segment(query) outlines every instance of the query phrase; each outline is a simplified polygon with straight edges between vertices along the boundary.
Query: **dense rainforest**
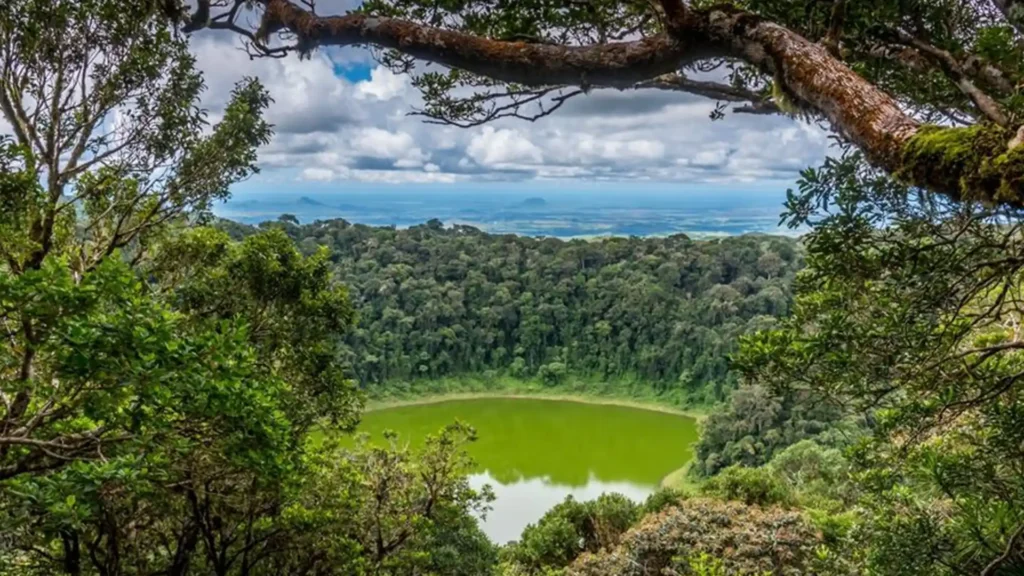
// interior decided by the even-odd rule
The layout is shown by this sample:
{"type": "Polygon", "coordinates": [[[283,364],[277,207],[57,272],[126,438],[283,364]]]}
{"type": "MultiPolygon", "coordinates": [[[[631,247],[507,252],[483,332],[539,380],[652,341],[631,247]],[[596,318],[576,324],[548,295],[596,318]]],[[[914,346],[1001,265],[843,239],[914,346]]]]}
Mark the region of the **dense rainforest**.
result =
{"type": "Polygon", "coordinates": [[[1021,333],[1024,271],[1024,6],[1018,0],[749,0],[719,3],[681,0],[364,1],[347,14],[322,14],[317,3],[281,0],[5,0],[0,3],[0,476],[0,573],[14,576],[357,575],[1009,576],[1024,573],[1024,341],[1021,333]],[[318,49],[371,44],[381,65],[412,77],[429,120],[467,128],[506,117],[537,120],[598,89],[682,91],[720,100],[711,120],[734,112],[785,115],[802,122],[824,121],[837,137],[833,158],[803,171],[781,210],[788,225],[808,230],[799,243],[756,236],[698,244],[682,237],[569,242],[496,236],[433,222],[402,232],[330,222],[304,226],[285,221],[255,231],[212,225],[212,207],[260,168],[258,153],[274,136],[265,114],[273,99],[257,78],[244,78],[214,114],[203,108],[204,81],[190,47],[193,34],[236,35],[254,57],[314,57],[318,49]],[[553,383],[566,376],[644,380],[664,390],[712,390],[702,399],[726,398],[704,424],[688,491],[663,490],[638,503],[616,494],[559,503],[506,546],[489,542],[476,520],[493,503],[493,491],[470,487],[472,427],[454,421],[414,448],[390,434],[383,445],[338,439],[357,429],[365,390],[488,370],[521,373],[553,383]]]}
{"type": "MultiPolygon", "coordinates": [[[[575,241],[488,234],[468,226],[445,227],[437,220],[407,229],[375,228],[336,220],[298,225],[287,217],[260,227],[283,229],[307,255],[327,247],[336,277],[345,284],[360,321],[345,339],[353,377],[373,396],[451,375],[534,377],[551,386],[570,378],[629,383],[673,403],[721,401],[737,384],[727,362],[741,335],[767,328],[790,310],[792,279],[802,263],[802,249],[792,238],[752,235],[694,242],[682,234],[665,238],[613,238],[575,241]]],[[[224,221],[220,226],[239,239],[254,233],[256,229],[224,221]]]]}

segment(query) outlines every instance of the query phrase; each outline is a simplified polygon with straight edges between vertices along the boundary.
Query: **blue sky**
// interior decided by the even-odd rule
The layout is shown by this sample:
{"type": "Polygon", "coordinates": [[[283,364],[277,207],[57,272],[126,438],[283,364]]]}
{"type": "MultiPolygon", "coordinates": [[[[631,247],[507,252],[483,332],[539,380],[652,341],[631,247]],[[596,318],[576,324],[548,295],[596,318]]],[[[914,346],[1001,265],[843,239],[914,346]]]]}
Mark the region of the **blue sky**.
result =
{"type": "Polygon", "coordinates": [[[337,62],[333,63],[333,72],[336,77],[344,79],[352,83],[365,82],[371,80],[374,67],[370,62],[364,61],[351,61],[347,62],[337,62]]]}

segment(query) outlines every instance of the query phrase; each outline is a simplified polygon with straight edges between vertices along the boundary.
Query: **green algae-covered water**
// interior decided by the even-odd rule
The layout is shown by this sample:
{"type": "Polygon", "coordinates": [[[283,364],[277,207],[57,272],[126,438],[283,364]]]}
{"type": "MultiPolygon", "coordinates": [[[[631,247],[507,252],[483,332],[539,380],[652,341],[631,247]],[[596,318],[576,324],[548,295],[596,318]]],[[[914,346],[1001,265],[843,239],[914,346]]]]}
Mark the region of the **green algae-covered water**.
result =
{"type": "Polygon", "coordinates": [[[570,494],[579,499],[592,499],[604,492],[618,492],[639,501],[656,489],[666,475],[686,464],[692,456],[691,445],[697,438],[696,422],[690,418],[674,414],[626,407],[537,399],[490,398],[453,401],[382,409],[365,413],[359,430],[378,440],[384,430],[391,429],[415,446],[427,435],[458,419],[471,425],[477,430],[478,440],[468,447],[479,468],[470,480],[475,487],[491,484],[497,498],[482,527],[493,540],[500,543],[517,538],[523,528],[570,494]]]}

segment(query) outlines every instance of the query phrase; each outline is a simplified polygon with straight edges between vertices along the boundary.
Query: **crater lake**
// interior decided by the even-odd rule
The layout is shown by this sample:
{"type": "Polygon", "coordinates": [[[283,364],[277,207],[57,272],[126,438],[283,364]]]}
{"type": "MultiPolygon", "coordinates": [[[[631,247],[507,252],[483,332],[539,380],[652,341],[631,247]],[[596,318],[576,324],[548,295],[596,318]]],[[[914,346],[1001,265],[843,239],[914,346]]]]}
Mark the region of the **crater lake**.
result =
{"type": "Polygon", "coordinates": [[[579,500],[590,500],[606,492],[617,492],[639,502],[657,489],[664,477],[685,465],[692,457],[691,445],[698,439],[697,422],[692,418],[674,413],[639,408],[561,400],[516,398],[483,398],[452,400],[378,409],[365,413],[357,432],[370,434],[371,442],[381,443],[385,429],[397,432],[400,440],[414,448],[422,444],[424,438],[458,419],[476,428],[477,440],[467,447],[477,466],[469,481],[475,489],[489,483],[497,497],[481,525],[485,533],[498,544],[517,539],[525,526],[538,520],[546,511],[570,495],[579,500]]]}

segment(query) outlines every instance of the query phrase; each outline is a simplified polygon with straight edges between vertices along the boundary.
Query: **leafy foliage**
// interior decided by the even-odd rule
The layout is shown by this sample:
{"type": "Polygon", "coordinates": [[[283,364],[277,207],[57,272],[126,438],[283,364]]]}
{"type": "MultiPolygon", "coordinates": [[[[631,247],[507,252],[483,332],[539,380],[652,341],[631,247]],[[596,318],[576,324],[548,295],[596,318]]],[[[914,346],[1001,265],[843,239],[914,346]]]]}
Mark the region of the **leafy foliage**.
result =
{"type": "Polygon", "coordinates": [[[269,141],[270,128],[261,115],[270,98],[258,82],[250,78],[237,85],[219,123],[207,129],[206,113],[198,105],[204,85],[186,43],[157,2],[135,2],[129,7],[112,0],[13,0],[5,3],[0,20],[0,44],[5,66],[1,75],[7,88],[0,97],[0,109],[14,133],[0,157],[3,168],[34,177],[35,185],[11,189],[4,200],[2,256],[13,272],[40,265],[50,253],[67,257],[69,266],[80,272],[91,269],[118,248],[129,248],[134,255],[144,251],[154,231],[167,222],[184,217],[202,218],[213,201],[227,198],[229,185],[256,172],[255,148],[269,141]]]}
{"type": "Polygon", "coordinates": [[[778,480],[769,470],[762,468],[750,468],[738,466],[732,466],[721,471],[702,486],[702,492],[706,495],[711,495],[724,500],[733,500],[740,501],[748,505],[768,506],[792,504],[793,498],[787,485],[778,480]]]}
{"type": "Polygon", "coordinates": [[[301,422],[306,428],[325,416],[338,428],[353,428],[358,415],[359,398],[340,361],[340,336],[356,319],[346,289],[334,280],[326,248],[304,258],[289,237],[277,230],[271,230],[233,243],[225,232],[205,228],[193,228],[175,232],[158,246],[151,259],[143,264],[143,272],[158,284],[161,294],[198,324],[208,324],[222,318],[242,319],[250,327],[249,338],[256,349],[261,370],[278,372],[291,383],[294,395],[289,408],[297,415],[302,412],[301,422]]]}
{"type": "Polygon", "coordinates": [[[694,463],[691,470],[699,476],[711,476],[730,466],[737,465],[752,467],[764,465],[778,452],[802,440],[813,439],[820,443],[839,445],[849,444],[858,435],[858,426],[852,422],[844,422],[844,412],[837,406],[826,402],[814,401],[812,397],[791,395],[780,397],[758,384],[738,388],[732,395],[727,405],[711,414],[703,423],[701,437],[696,446],[694,463]]]}
{"type": "Polygon", "coordinates": [[[604,494],[595,500],[581,503],[570,497],[550,510],[536,523],[526,527],[519,542],[512,544],[501,552],[505,561],[518,566],[529,573],[542,573],[546,570],[565,568],[583,552],[594,552],[615,547],[622,535],[641,517],[642,508],[619,494],[604,494]]]}
{"type": "Polygon", "coordinates": [[[819,218],[808,240],[808,267],[798,278],[798,297],[793,316],[779,328],[747,339],[738,357],[750,378],[782,394],[811,393],[869,413],[876,424],[873,441],[860,443],[852,454],[866,494],[861,502],[871,514],[864,528],[872,570],[893,574],[1013,573],[1022,567],[1019,538],[1021,519],[1018,439],[1021,426],[1018,393],[1021,360],[1018,349],[1020,217],[1015,212],[918,196],[863,165],[856,154],[807,173],[791,203],[797,223],[819,218]]]}
{"type": "Polygon", "coordinates": [[[321,423],[351,430],[357,418],[360,397],[344,374],[340,346],[355,317],[346,292],[334,278],[325,252],[304,257],[284,233],[269,230],[236,243],[221,231],[187,226],[208,219],[211,202],[226,197],[229,185],[255,172],[255,149],[270,137],[261,115],[270,98],[254,80],[238,85],[218,124],[208,128],[197,102],[203,84],[183,39],[158,3],[22,1],[5,4],[0,16],[3,57],[1,111],[16,133],[0,145],[0,328],[0,572],[7,574],[405,574],[416,570],[440,574],[475,573],[494,562],[495,549],[480,532],[471,513],[485,507],[489,494],[468,489],[465,446],[473,433],[462,425],[443,430],[415,454],[397,446],[342,451],[310,435],[321,423]]]}
{"type": "Polygon", "coordinates": [[[569,376],[614,380],[636,379],[645,387],[679,401],[691,397],[699,401],[721,399],[735,385],[726,360],[738,335],[764,327],[789,310],[789,281],[802,263],[797,243],[785,238],[754,236],[695,242],[681,235],[667,238],[617,238],[595,241],[543,239],[490,235],[466,226],[445,228],[435,221],[405,230],[374,228],[336,220],[299,226],[276,222],[268,226],[284,228],[309,255],[325,246],[330,248],[335,271],[347,284],[358,309],[360,325],[347,340],[353,371],[369,394],[382,395],[411,381],[491,371],[521,377],[536,376],[547,385],[556,385],[569,376]]]}
{"type": "MultiPolygon", "coordinates": [[[[912,134],[873,160],[903,167],[885,175],[850,153],[805,172],[786,204],[791,225],[811,227],[794,305],[788,288],[805,254],[792,240],[755,237],[696,243],[683,236],[586,242],[492,236],[434,221],[408,230],[376,229],[335,221],[303,226],[288,216],[265,231],[226,226],[244,239],[197,226],[234,183],[256,172],[256,148],[269,142],[268,95],[254,79],[238,84],[218,124],[209,127],[198,101],[204,85],[181,33],[179,2],[10,0],[0,12],[0,111],[13,134],[0,145],[0,570],[13,574],[481,574],[496,566],[504,574],[955,574],[1010,575],[1024,571],[1021,285],[1020,143],[1022,22],[1017,2],[743,0],[738,29],[770,19],[804,36],[901,101],[912,134]],[[641,380],[671,400],[722,400],[737,382],[727,359],[733,352],[747,384],[707,424],[694,469],[708,479],[702,490],[726,502],[658,494],[642,507],[616,495],[559,505],[499,553],[475,525],[492,495],[468,487],[470,427],[454,423],[413,453],[397,442],[342,451],[318,426],[352,429],[361,398],[345,375],[346,361],[364,390],[381,395],[419,380],[474,374],[509,374],[559,386],[570,377],[641,380]],[[903,185],[936,171],[956,176],[942,198],[903,185]],[[993,205],[971,202],[988,193],[993,205]]],[[[688,10],[710,10],[708,2],[522,2],[371,0],[360,10],[525,43],[592,44],[672,32],[688,10]]],[[[523,87],[456,70],[417,76],[430,118],[465,126],[505,116],[536,118],[589,91],[591,85],[523,87]]],[[[732,97],[796,113],[809,104],[788,88],[801,72],[784,58],[782,42],[767,69],[720,56],[682,68],[724,69],[732,97]]],[[[415,64],[395,51],[380,59],[405,73],[415,64]]],[[[733,47],[736,53],[763,53],[766,44],[733,47]]]]}

